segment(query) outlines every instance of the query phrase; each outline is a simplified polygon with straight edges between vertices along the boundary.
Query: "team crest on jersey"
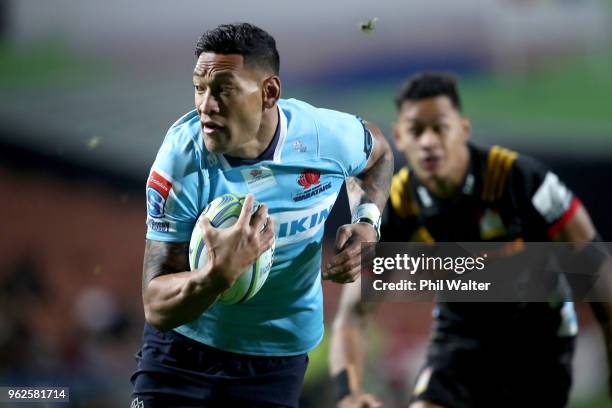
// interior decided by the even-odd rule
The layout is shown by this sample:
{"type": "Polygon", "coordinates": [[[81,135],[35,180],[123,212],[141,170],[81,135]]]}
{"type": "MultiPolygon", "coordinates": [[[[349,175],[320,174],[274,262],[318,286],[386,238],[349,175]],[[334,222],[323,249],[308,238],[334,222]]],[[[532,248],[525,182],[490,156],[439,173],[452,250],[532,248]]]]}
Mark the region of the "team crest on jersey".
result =
{"type": "Polygon", "coordinates": [[[320,172],[315,170],[305,169],[300,175],[298,179],[298,184],[302,186],[305,189],[309,188],[310,186],[320,184],[320,172]]]}
{"type": "Polygon", "coordinates": [[[152,171],[147,184],[147,212],[150,217],[155,218],[161,218],[164,213],[165,204],[172,187],[172,183],[156,171],[152,171]]]}
{"type": "Polygon", "coordinates": [[[248,188],[251,192],[255,192],[273,187],[277,185],[277,183],[273,174],[272,170],[266,167],[256,167],[258,168],[253,168],[241,170],[241,173],[246,183],[248,188]]]}
{"type": "Polygon", "coordinates": [[[298,185],[302,187],[304,191],[300,191],[299,193],[293,195],[293,200],[297,202],[313,197],[331,188],[331,182],[327,182],[321,183],[321,176],[319,171],[311,169],[304,169],[301,173],[297,180],[298,185]]]}
{"type": "Polygon", "coordinates": [[[490,240],[501,236],[505,236],[507,232],[502,219],[500,215],[497,211],[487,208],[484,212],[480,219],[480,231],[481,239],[486,240],[490,240]]]}

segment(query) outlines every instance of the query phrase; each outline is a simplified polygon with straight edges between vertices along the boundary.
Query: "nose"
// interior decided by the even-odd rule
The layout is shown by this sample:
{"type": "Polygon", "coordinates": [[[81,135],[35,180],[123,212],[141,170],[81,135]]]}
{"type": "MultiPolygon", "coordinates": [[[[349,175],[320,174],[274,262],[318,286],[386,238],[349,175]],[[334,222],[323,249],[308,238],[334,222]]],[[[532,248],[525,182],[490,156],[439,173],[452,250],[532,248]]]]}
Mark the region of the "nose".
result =
{"type": "Polygon", "coordinates": [[[427,127],[423,132],[418,140],[420,145],[422,149],[430,150],[435,148],[439,142],[439,136],[431,127],[427,127]]]}
{"type": "Polygon", "coordinates": [[[209,89],[205,92],[199,96],[197,103],[197,108],[201,115],[202,114],[208,115],[211,113],[219,113],[219,107],[218,103],[216,99],[209,89]]]}

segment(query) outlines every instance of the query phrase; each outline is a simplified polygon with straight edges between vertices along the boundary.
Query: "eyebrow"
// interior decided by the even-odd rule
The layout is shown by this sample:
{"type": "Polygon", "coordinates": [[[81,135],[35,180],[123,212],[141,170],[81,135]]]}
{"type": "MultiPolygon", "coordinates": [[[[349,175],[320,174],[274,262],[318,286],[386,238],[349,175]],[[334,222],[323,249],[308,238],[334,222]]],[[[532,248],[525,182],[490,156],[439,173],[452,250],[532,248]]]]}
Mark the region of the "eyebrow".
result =
{"type": "MultiPolygon", "coordinates": [[[[228,72],[220,72],[222,73],[215,74],[212,79],[213,82],[223,80],[233,80],[234,77],[232,73],[228,72]]],[[[193,79],[197,79],[204,78],[204,75],[201,75],[194,71],[193,74],[193,79]]]]}

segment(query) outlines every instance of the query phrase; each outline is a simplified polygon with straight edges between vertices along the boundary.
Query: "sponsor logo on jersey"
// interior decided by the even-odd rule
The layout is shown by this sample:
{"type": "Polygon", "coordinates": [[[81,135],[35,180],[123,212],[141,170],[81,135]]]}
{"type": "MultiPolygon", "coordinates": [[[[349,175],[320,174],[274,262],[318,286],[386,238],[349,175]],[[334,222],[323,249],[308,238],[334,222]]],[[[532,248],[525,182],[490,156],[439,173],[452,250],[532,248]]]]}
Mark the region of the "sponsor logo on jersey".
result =
{"type": "Polygon", "coordinates": [[[148,215],[154,218],[159,218],[163,216],[166,201],[172,187],[172,183],[154,169],[150,175],[147,184],[147,211],[148,215]]]}
{"type": "Polygon", "coordinates": [[[474,192],[474,190],[475,178],[473,174],[469,173],[466,177],[463,188],[462,189],[463,194],[470,195],[474,192]]]}
{"type": "Polygon", "coordinates": [[[569,190],[559,179],[554,173],[548,172],[541,184],[532,198],[532,204],[540,214],[548,223],[552,223],[558,219],[569,209],[572,199],[572,194],[569,190]]]}
{"type": "Polygon", "coordinates": [[[144,408],[144,402],[138,398],[134,398],[131,403],[131,404],[130,408],[144,408]]]}
{"type": "Polygon", "coordinates": [[[320,177],[320,172],[316,170],[308,169],[304,169],[298,178],[297,183],[305,190],[293,195],[293,200],[296,202],[304,200],[315,196],[331,188],[331,182],[326,182],[321,184],[320,177]]]}
{"type": "Polygon", "coordinates": [[[433,204],[433,200],[430,195],[426,188],[423,186],[419,186],[417,189],[417,194],[418,194],[421,201],[425,207],[431,207],[433,204]]]}
{"type": "Polygon", "coordinates": [[[278,213],[271,216],[274,220],[276,225],[276,246],[278,247],[307,239],[317,234],[324,225],[325,220],[327,219],[336,200],[337,194],[333,194],[321,200],[314,205],[301,210],[284,212],[278,213]]]}
{"type": "Polygon", "coordinates": [[[252,192],[260,191],[266,189],[276,186],[277,184],[274,176],[272,170],[266,167],[256,167],[258,168],[244,169],[240,171],[247,185],[248,189],[252,192]]]}
{"type": "Polygon", "coordinates": [[[170,227],[170,222],[166,221],[160,221],[152,219],[149,219],[147,222],[148,227],[153,231],[160,232],[171,232],[170,227]]]}

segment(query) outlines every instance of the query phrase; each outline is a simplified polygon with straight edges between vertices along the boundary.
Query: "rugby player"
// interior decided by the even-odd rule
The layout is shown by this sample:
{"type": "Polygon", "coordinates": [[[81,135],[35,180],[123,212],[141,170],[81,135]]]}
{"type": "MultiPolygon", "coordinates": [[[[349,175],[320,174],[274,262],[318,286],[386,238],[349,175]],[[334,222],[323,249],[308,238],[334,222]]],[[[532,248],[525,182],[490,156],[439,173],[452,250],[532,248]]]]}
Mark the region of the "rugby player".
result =
{"type": "MultiPolygon", "coordinates": [[[[558,240],[585,243],[598,240],[598,235],[584,207],[555,174],[537,161],[502,147],[482,148],[469,143],[471,121],[463,114],[455,78],[449,75],[423,72],[411,78],[401,89],[396,100],[399,118],[392,134],[396,146],[409,163],[394,176],[382,230],[382,241],[468,242],[485,241],[545,241],[558,240]]],[[[435,321],[426,359],[412,394],[412,408],[515,407],[561,407],[566,404],[571,383],[571,363],[577,331],[576,318],[572,302],[561,301],[548,303],[437,303],[433,313],[435,321]]],[[[369,309],[361,301],[358,281],[345,287],[333,328],[330,356],[331,369],[336,387],[339,407],[372,407],[381,405],[376,397],[360,392],[365,352],[365,325],[369,309]]],[[[609,303],[593,303],[593,308],[604,330],[609,358],[612,342],[609,303]]]]}
{"type": "Polygon", "coordinates": [[[338,283],[352,282],[359,274],[360,241],[376,241],[379,232],[380,214],[386,202],[393,171],[391,147],[377,128],[353,115],[314,107],[300,100],[280,100],[279,57],[273,37],[253,24],[241,23],[220,26],[204,33],[197,43],[194,74],[195,108],[170,127],[150,172],[147,187],[147,229],[142,282],[145,322],[142,347],[137,356],[137,371],[132,375],[134,407],[210,406],[239,407],[296,407],[308,359],[307,354],[323,337],[323,312],[321,278],[321,246],[324,223],[347,176],[360,176],[366,192],[350,224],[342,226],[337,234],[337,253],[331,262],[337,269],[325,276],[338,283]],[[189,271],[188,252],[190,236],[200,212],[216,197],[228,192],[248,194],[236,225],[226,229],[214,229],[206,219],[201,225],[210,261],[200,269],[189,271]],[[274,242],[276,249],[271,272],[260,292],[246,303],[231,305],[215,303],[216,298],[238,278],[241,272],[274,242]],[[264,204],[251,215],[254,198],[264,204]]]}

